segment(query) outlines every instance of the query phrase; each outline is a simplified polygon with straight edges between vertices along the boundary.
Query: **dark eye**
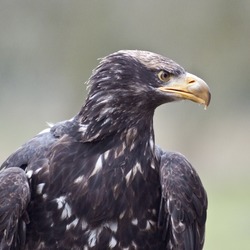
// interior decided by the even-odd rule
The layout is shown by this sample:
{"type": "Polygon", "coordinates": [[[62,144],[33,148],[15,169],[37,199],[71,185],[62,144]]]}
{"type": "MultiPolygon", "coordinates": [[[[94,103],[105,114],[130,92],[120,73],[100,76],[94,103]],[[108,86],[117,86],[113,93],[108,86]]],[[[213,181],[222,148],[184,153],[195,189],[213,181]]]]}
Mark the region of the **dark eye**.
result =
{"type": "Polygon", "coordinates": [[[161,70],[158,74],[159,79],[164,82],[168,82],[170,80],[171,74],[170,74],[167,72],[162,70],[162,72],[161,70]]]}

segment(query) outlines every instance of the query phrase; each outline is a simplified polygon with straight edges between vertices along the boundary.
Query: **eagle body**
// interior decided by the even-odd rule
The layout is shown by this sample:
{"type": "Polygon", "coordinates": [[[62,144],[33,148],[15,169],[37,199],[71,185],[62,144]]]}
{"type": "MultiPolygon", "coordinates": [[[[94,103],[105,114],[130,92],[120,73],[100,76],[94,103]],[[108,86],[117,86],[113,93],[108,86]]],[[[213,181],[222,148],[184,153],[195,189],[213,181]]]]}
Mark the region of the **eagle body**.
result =
{"type": "Polygon", "coordinates": [[[151,52],[139,51],[120,51],[103,58],[88,81],[89,91],[86,102],[77,115],[70,120],[61,122],[51,126],[26,143],[8,158],[2,165],[0,175],[0,249],[84,249],[175,249],[196,250],[203,249],[207,203],[206,193],[196,172],[184,156],[178,153],[164,151],[155,145],[153,126],[153,116],[155,108],[164,103],[185,99],[208,105],[210,98],[210,94],[207,85],[200,79],[187,74],[183,68],[171,60],[151,52]],[[180,79],[186,79],[189,90],[180,89],[180,79]]]}

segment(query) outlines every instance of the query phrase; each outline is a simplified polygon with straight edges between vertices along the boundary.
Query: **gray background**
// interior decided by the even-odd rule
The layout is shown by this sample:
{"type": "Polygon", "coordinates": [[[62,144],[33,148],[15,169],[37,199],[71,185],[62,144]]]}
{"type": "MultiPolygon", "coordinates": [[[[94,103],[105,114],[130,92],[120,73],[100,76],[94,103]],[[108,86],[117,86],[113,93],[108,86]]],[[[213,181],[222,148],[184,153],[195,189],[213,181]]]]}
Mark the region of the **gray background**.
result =
{"type": "Polygon", "coordinates": [[[208,193],[209,203],[206,244],[204,250],[225,249],[250,249],[250,218],[249,214],[250,200],[250,161],[249,157],[250,135],[250,117],[249,113],[250,101],[250,1],[217,0],[203,1],[188,0],[152,1],[66,1],[62,0],[46,1],[6,1],[0,0],[0,163],[22,144],[46,127],[46,121],[55,122],[70,118],[78,112],[86,96],[86,87],[83,83],[89,78],[92,69],[98,64],[97,59],[120,49],[138,49],[154,51],[174,59],[190,72],[198,75],[209,84],[212,94],[211,104],[206,112],[201,106],[188,102],[183,102],[166,105],[159,107],[155,115],[156,142],[163,148],[181,152],[190,160],[199,173],[208,193]]]}

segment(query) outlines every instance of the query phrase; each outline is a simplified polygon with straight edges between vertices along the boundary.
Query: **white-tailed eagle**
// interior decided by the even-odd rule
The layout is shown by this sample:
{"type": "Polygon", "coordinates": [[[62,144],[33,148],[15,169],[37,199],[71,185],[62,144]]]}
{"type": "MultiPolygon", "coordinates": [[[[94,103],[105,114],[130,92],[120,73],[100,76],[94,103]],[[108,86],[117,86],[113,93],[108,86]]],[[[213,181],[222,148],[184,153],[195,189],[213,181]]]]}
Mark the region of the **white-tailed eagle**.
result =
{"type": "Polygon", "coordinates": [[[4,250],[11,249],[41,250],[54,249],[66,250],[109,249],[121,249],[125,250],[140,249],[199,250],[203,248],[207,205],[207,196],[199,177],[194,169],[184,156],[178,153],[164,151],[155,145],[153,122],[154,111],[159,105],[185,99],[207,106],[210,100],[210,91],[205,82],[196,76],[186,72],[180,65],[165,57],[151,52],[132,50],[123,50],[112,54],[102,59],[88,81],[89,92],[85,103],[76,116],[69,120],[57,123],[40,133],[17,150],[2,164],[0,174],[0,248],[4,250]]]}

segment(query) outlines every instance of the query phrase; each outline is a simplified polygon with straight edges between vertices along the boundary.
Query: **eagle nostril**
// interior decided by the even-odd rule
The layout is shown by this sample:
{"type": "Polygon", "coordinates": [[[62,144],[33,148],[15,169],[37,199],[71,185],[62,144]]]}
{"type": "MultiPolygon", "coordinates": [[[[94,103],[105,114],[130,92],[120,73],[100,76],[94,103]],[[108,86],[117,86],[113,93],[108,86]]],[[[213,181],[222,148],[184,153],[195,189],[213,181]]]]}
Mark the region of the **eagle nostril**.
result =
{"type": "Polygon", "coordinates": [[[195,83],[195,80],[191,78],[190,78],[187,80],[188,84],[195,83]]]}

